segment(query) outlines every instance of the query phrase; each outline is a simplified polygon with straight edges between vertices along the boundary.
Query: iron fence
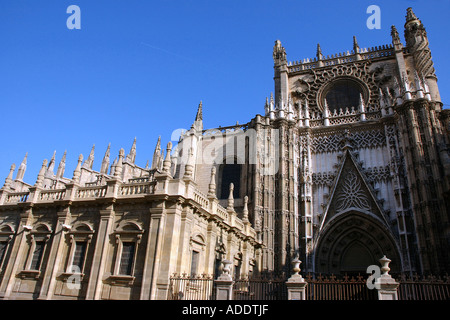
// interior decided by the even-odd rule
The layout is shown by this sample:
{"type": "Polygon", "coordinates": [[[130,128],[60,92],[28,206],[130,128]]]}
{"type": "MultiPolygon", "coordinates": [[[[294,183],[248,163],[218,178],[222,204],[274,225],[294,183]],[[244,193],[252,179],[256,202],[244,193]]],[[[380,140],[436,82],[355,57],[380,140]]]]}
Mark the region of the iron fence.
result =
{"type": "Polygon", "coordinates": [[[234,300],[287,300],[287,288],[286,284],[287,278],[284,274],[263,274],[255,276],[248,277],[242,277],[234,281],[233,288],[233,294],[234,300]]]}
{"type": "Polygon", "coordinates": [[[213,276],[205,274],[198,275],[182,274],[175,274],[170,277],[169,287],[168,300],[216,300],[216,289],[214,280],[213,276]]]}
{"type": "Polygon", "coordinates": [[[417,275],[410,276],[403,274],[396,278],[396,281],[400,283],[397,291],[398,293],[398,300],[450,300],[450,276],[447,275],[440,277],[433,276],[421,277],[417,275]]]}
{"type": "Polygon", "coordinates": [[[308,284],[306,287],[306,300],[377,300],[377,290],[372,288],[372,290],[367,287],[367,280],[361,276],[352,276],[344,275],[341,277],[334,275],[330,275],[326,276],[321,274],[317,275],[309,273],[305,276],[305,280],[308,284]]]}
{"type": "MultiPolygon", "coordinates": [[[[307,273],[304,277],[307,283],[306,290],[306,300],[378,300],[377,289],[369,289],[367,285],[367,277],[346,275],[340,276],[307,273]]],[[[286,282],[289,278],[283,274],[262,274],[260,275],[245,276],[234,280],[233,287],[233,300],[287,300],[287,289],[286,282]]],[[[442,277],[430,276],[426,277],[399,275],[394,277],[399,284],[398,291],[398,300],[450,300],[450,276],[446,275],[442,277]]],[[[216,287],[213,275],[205,275],[175,274],[170,277],[170,282],[168,300],[216,300],[216,287]]]]}

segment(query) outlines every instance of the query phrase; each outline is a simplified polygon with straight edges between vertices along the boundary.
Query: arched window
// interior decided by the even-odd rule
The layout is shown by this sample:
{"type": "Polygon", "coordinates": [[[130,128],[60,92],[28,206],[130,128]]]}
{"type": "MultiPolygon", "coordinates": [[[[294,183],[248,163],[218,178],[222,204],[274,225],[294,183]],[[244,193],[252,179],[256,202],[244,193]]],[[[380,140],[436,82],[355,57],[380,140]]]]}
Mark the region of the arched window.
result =
{"type": "Polygon", "coordinates": [[[227,163],[221,164],[219,169],[221,173],[220,178],[220,194],[219,199],[227,199],[229,195],[229,188],[231,183],[235,184],[234,185],[233,196],[235,199],[240,197],[240,188],[241,182],[240,184],[241,177],[242,165],[237,163],[236,158],[233,163],[229,164],[227,163]]]}

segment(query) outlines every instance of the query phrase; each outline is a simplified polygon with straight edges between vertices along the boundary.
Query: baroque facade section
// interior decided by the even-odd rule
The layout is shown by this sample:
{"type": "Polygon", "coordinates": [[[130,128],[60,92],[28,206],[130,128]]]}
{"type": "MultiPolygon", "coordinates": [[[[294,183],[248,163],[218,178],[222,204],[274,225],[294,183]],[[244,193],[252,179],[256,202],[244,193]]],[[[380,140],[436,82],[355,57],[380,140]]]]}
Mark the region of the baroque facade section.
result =
{"type": "Polygon", "coordinates": [[[325,56],[318,44],[316,58],[288,63],[286,51],[278,39],[274,46],[274,92],[266,101],[263,114],[258,114],[247,123],[208,129],[203,128],[203,104],[199,105],[193,124],[173,146],[170,141],[164,151],[158,138],[151,164],[141,167],[136,164],[136,138],[127,156],[122,148],[111,164],[110,146],[106,151],[98,171],[93,169],[95,145],[85,160],[81,154],[71,179],[65,176],[65,152],[56,170],[55,155],[44,161],[34,185],[24,182],[27,154],[18,167],[12,165],[0,193],[0,298],[8,299],[166,299],[169,288],[169,276],[174,273],[216,273],[222,260],[231,260],[234,275],[274,271],[290,272],[293,258],[301,258],[303,272],[365,274],[368,266],[376,264],[383,255],[391,257],[391,272],[446,273],[450,266],[450,202],[450,113],[443,109],[425,29],[410,7],[404,24],[406,45],[402,44],[395,25],[391,30],[392,43],[367,49],[361,48],[354,36],[352,51],[325,56]],[[70,286],[75,278],[79,280],[80,287],[70,286]]]}

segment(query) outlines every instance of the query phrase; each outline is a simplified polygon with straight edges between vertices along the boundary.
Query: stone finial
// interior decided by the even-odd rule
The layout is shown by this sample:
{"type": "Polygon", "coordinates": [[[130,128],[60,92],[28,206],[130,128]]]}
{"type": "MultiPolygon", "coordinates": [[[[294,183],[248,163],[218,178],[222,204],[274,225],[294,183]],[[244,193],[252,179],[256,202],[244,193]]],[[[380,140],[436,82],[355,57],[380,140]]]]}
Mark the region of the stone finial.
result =
{"type": "Polygon", "coordinates": [[[27,164],[27,160],[28,152],[27,152],[23,160],[19,166],[18,171],[16,176],[16,180],[22,181],[26,170],[27,164]]]}
{"type": "Polygon", "coordinates": [[[170,173],[171,165],[171,158],[172,142],[169,141],[167,145],[166,151],[166,155],[165,159],[163,163],[163,167],[162,171],[166,173],[170,173]]]}
{"type": "Polygon", "coordinates": [[[389,277],[391,276],[387,273],[390,271],[389,264],[392,261],[389,259],[384,255],[379,261],[381,265],[382,276],[386,277],[389,276],[389,277]]]}
{"type": "Polygon", "coordinates": [[[208,190],[208,196],[211,197],[216,197],[216,184],[215,179],[216,171],[216,167],[213,166],[211,169],[211,177],[208,190]]]}
{"type": "Polygon", "coordinates": [[[6,179],[5,180],[4,186],[3,187],[4,189],[8,189],[10,186],[12,181],[13,175],[13,173],[16,167],[15,164],[12,164],[10,168],[10,171],[6,179]]]}
{"type": "Polygon", "coordinates": [[[43,182],[47,166],[48,160],[46,159],[44,159],[42,166],[38,174],[37,179],[35,185],[37,187],[41,187],[43,182]]]}
{"type": "Polygon", "coordinates": [[[248,207],[248,196],[245,196],[244,199],[243,217],[243,219],[242,220],[244,224],[248,224],[249,223],[248,214],[249,214],[248,207]]]}
{"type": "Polygon", "coordinates": [[[219,278],[220,280],[224,280],[224,279],[228,280],[229,278],[231,281],[231,273],[232,261],[225,259],[221,261],[222,267],[222,272],[219,278]]]}
{"type": "Polygon", "coordinates": [[[294,258],[291,263],[292,263],[294,275],[299,275],[300,270],[301,272],[300,266],[301,262],[303,262],[298,259],[299,258],[294,258]]]}
{"type": "Polygon", "coordinates": [[[360,92],[359,105],[360,116],[361,121],[365,121],[366,119],[366,109],[364,99],[361,93],[360,92]]]}
{"type": "Polygon", "coordinates": [[[118,161],[116,165],[114,173],[114,177],[119,178],[121,178],[123,166],[123,161],[125,153],[124,149],[122,147],[119,151],[119,156],[118,161]]]}
{"type": "Polygon", "coordinates": [[[73,173],[73,177],[72,179],[75,183],[79,183],[80,182],[81,170],[81,164],[83,160],[83,156],[81,153],[78,158],[78,162],[76,167],[73,173]]]}
{"type": "Polygon", "coordinates": [[[189,148],[188,155],[185,167],[185,170],[183,178],[188,178],[188,179],[192,178],[193,173],[193,169],[194,167],[192,163],[193,161],[193,147],[189,148]]]}
{"type": "Polygon", "coordinates": [[[230,183],[229,187],[229,191],[228,204],[227,209],[231,211],[234,211],[234,196],[233,198],[234,184],[232,183],[230,183]]]}
{"type": "Polygon", "coordinates": [[[327,99],[324,99],[324,106],[323,111],[324,123],[325,126],[329,126],[329,119],[330,113],[327,101],[327,99]]]}
{"type": "Polygon", "coordinates": [[[56,175],[56,179],[59,179],[63,177],[65,171],[65,167],[66,157],[67,151],[65,150],[62,158],[61,159],[59,164],[58,167],[56,175]]]}

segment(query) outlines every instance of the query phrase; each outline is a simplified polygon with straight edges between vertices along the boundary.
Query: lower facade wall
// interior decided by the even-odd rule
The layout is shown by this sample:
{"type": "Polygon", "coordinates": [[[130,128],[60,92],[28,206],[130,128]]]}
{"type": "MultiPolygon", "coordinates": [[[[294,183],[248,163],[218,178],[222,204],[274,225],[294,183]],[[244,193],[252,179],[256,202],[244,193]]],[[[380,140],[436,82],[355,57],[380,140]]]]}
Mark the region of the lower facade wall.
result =
{"type": "Polygon", "coordinates": [[[21,211],[14,208],[0,210],[0,241],[5,250],[0,262],[0,299],[56,299],[64,300],[87,299],[118,299],[123,300],[154,299],[166,299],[170,276],[175,273],[214,273],[218,260],[227,259],[232,260],[239,271],[248,272],[255,267],[255,249],[247,239],[224,224],[195,209],[187,203],[163,200],[138,203],[113,203],[89,205],[74,205],[25,208],[21,211]],[[44,246],[40,256],[40,245],[44,246]]]}

